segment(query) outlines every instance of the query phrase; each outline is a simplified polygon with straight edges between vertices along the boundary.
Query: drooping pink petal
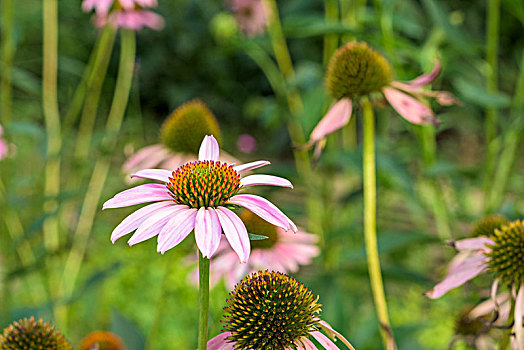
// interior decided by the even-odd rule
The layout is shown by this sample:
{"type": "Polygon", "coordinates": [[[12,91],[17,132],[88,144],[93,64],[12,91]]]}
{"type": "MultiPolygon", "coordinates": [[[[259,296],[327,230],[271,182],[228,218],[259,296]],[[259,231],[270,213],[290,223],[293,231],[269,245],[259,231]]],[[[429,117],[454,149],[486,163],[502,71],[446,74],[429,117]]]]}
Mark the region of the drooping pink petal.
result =
{"type": "Polygon", "coordinates": [[[134,0],[136,3],[142,7],[144,7],[153,8],[158,6],[157,0],[134,0]]]}
{"type": "Polygon", "coordinates": [[[164,208],[177,205],[171,201],[165,201],[148,205],[134,212],[125,218],[113,231],[111,235],[111,240],[114,245],[116,240],[129,233],[136,229],[152,215],[157,211],[164,208]]]}
{"type": "Polygon", "coordinates": [[[241,179],[241,186],[246,187],[244,186],[261,185],[271,185],[276,186],[293,188],[293,186],[289,180],[280,177],[269,175],[258,174],[256,175],[252,175],[245,177],[241,179]]]}
{"type": "Polygon", "coordinates": [[[208,160],[217,161],[219,160],[219,148],[218,143],[214,137],[214,136],[210,135],[206,135],[203,140],[199,151],[199,160],[202,161],[208,160]]]}
{"type": "Polygon", "coordinates": [[[116,208],[135,205],[138,204],[156,201],[172,200],[172,198],[164,185],[154,184],[147,184],[145,185],[141,185],[122,192],[110,199],[103,204],[103,210],[110,208],[116,208]]]}
{"type": "Polygon", "coordinates": [[[136,9],[132,10],[126,11],[115,11],[111,12],[109,22],[116,23],[117,26],[122,28],[139,31],[144,27],[148,27],[155,30],[161,30],[164,26],[164,19],[159,15],[151,11],[136,9]]]}
{"type": "Polygon", "coordinates": [[[324,348],[324,349],[331,350],[339,350],[339,348],[327,337],[325,335],[318,331],[314,331],[310,333],[324,348]]]}
{"type": "Polygon", "coordinates": [[[217,215],[213,207],[207,208],[202,207],[198,211],[195,222],[195,237],[198,248],[202,253],[203,257],[211,258],[217,249],[219,245],[221,237],[221,226],[217,215]]]}
{"type": "Polygon", "coordinates": [[[261,160],[257,161],[238,165],[233,167],[235,171],[237,171],[239,173],[246,171],[252,170],[266,165],[269,165],[270,163],[269,161],[261,160]]]}
{"type": "Polygon", "coordinates": [[[393,108],[404,118],[410,122],[416,124],[429,124],[438,125],[438,120],[434,115],[430,108],[409,95],[392,88],[387,87],[382,89],[386,98],[393,108]]]}
{"type": "Polygon", "coordinates": [[[319,325],[331,338],[335,340],[338,339],[349,348],[353,350],[355,350],[354,348],[348,340],[341,334],[337,331],[329,324],[326,321],[320,320],[319,325]]]}
{"type": "Polygon", "coordinates": [[[173,176],[172,175],[172,171],[163,169],[144,169],[138,171],[130,176],[133,178],[137,177],[138,178],[142,178],[156,180],[161,181],[167,183],[169,182],[169,177],[173,176]]]}
{"type": "MultiPolygon", "coordinates": [[[[302,337],[294,342],[297,347],[297,350],[318,350],[314,343],[306,337],[302,337]]],[[[285,350],[291,350],[291,348],[289,348],[285,350]]]]}
{"type": "Polygon", "coordinates": [[[332,106],[325,116],[322,119],[314,129],[311,134],[310,137],[311,142],[316,142],[322,139],[329,134],[339,129],[340,129],[348,123],[350,119],[352,111],[352,101],[348,98],[343,98],[332,106]]]}
{"type": "Polygon", "coordinates": [[[439,75],[441,67],[440,61],[437,60],[433,69],[429,74],[424,74],[410,81],[406,82],[406,84],[408,84],[413,87],[421,87],[429,84],[433,82],[438,75],[439,75]]]}
{"type": "Polygon", "coordinates": [[[139,226],[137,230],[128,241],[129,246],[139,243],[151,238],[160,233],[162,229],[167,223],[172,218],[177,215],[180,211],[187,210],[188,207],[184,205],[176,205],[157,210],[154,214],[150,216],[139,226]]]}
{"type": "Polygon", "coordinates": [[[524,285],[521,281],[521,285],[517,294],[515,305],[514,322],[515,342],[517,350],[524,350],[524,285]]]}
{"type": "Polygon", "coordinates": [[[485,262],[486,257],[482,254],[478,254],[464,260],[461,264],[457,266],[452,270],[451,269],[443,281],[438,284],[431,290],[425,293],[425,295],[432,299],[438,298],[445,294],[446,292],[463,284],[486,270],[487,266],[485,262]]]}
{"type": "Polygon", "coordinates": [[[224,233],[233,250],[237,253],[241,262],[245,264],[248,260],[250,253],[250,242],[246,227],[238,216],[230,210],[224,207],[218,207],[215,209],[224,233]]]}
{"type": "Polygon", "coordinates": [[[108,12],[110,7],[113,2],[113,0],[84,0],[82,4],[82,10],[86,12],[90,12],[94,8],[98,15],[106,15],[108,12]]]}
{"type": "Polygon", "coordinates": [[[235,343],[227,342],[226,339],[231,336],[231,332],[224,332],[214,337],[207,342],[207,350],[234,350],[235,346],[234,348],[235,343]]]}
{"type": "Polygon", "coordinates": [[[135,7],[135,1],[133,0],[118,0],[119,4],[126,10],[133,10],[135,7]]]}
{"type": "Polygon", "coordinates": [[[124,163],[123,168],[124,171],[127,172],[133,171],[138,168],[144,168],[138,165],[154,154],[162,150],[164,146],[159,144],[149,146],[145,147],[139,150],[135,153],[124,163]]]}
{"type": "Polygon", "coordinates": [[[276,226],[281,227],[286,230],[292,229],[295,230],[296,228],[289,218],[283,213],[273,204],[264,198],[256,195],[241,194],[243,195],[237,195],[231,198],[228,202],[242,206],[251,211],[263,219],[276,226]]]}
{"type": "Polygon", "coordinates": [[[468,238],[453,242],[451,245],[455,248],[460,251],[465,250],[486,250],[486,245],[494,245],[494,242],[490,239],[486,237],[476,237],[474,238],[468,238]]]}
{"type": "Polygon", "coordinates": [[[170,219],[159,233],[158,240],[157,251],[163,254],[168,250],[179,244],[184,239],[191,233],[195,227],[195,219],[197,214],[197,210],[193,208],[188,208],[176,213],[178,214],[170,219]]]}

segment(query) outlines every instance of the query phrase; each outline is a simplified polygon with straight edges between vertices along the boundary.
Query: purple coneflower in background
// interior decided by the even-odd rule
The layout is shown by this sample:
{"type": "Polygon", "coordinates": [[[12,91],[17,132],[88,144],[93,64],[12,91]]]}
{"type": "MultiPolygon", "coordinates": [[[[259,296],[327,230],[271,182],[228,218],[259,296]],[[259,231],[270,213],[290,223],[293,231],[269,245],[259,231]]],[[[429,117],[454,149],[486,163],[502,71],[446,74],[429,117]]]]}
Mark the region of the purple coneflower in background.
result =
{"type": "Polygon", "coordinates": [[[253,36],[261,34],[265,31],[266,23],[266,17],[263,5],[261,0],[228,0],[229,6],[233,12],[236,21],[242,32],[248,36],[253,36]]]}
{"type": "MultiPolygon", "coordinates": [[[[247,264],[238,264],[236,253],[222,240],[211,262],[210,271],[211,285],[217,284],[221,277],[225,279],[228,288],[233,288],[237,282],[248,274],[264,269],[279,271],[285,273],[297,271],[300,265],[307,265],[311,263],[313,258],[319,255],[320,250],[316,244],[318,240],[316,235],[300,231],[293,233],[288,232],[261,219],[250,211],[244,209],[239,216],[244,223],[249,233],[261,235],[269,238],[251,241],[251,254],[247,264]]],[[[196,269],[192,276],[194,281],[198,282],[198,272],[196,269]]]]}
{"type": "Polygon", "coordinates": [[[500,229],[496,229],[490,237],[482,237],[470,238],[457,241],[452,244],[460,253],[451,261],[447,276],[425,295],[433,299],[439,298],[450,290],[463,284],[482,273],[490,272],[496,276],[492,286],[492,298],[495,300],[499,283],[508,286],[512,291],[512,296],[515,302],[514,321],[514,338],[511,344],[516,344],[513,349],[524,350],[524,321],[523,317],[524,309],[524,221],[516,220],[500,227],[500,229]]]}
{"type": "Polygon", "coordinates": [[[94,18],[96,26],[101,27],[109,23],[122,28],[134,30],[140,30],[144,27],[148,27],[157,30],[164,28],[164,20],[160,15],[145,9],[157,7],[157,0],[83,0],[82,9],[86,12],[93,10],[96,12],[94,18]]]}
{"type": "Polygon", "coordinates": [[[198,161],[187,163],[174,171],[161,169],[147,169],[136,172],[132,177],[146,178],[160,181],[164,184],[144,184],[122,192],[103,204],[103,209],[123,207],[150,202],[158,202],[141,208],[126,218],[116,227],[111,236],[112,242],[136,229],[135,233],[128,242],[130,246],[158,235],[157,251],[163,253],[177,245],[194,230],[197,246],[204,257],[211,258],[218,248],[223,231],[229,243],[238,256],[241,262],[247,262],[250,254],[250,242],[246,228],[241,219],[227,207],[240,206],[246,208],[270,223],[287,230],[297,231],[295,224],[273,204],[260,196],[247,194],[237,194],[241,190],[252,185],[269,185],[293,188],[287,179],[269,175],[251,175],[241,178],[240,173],[267,165],[269,161],[258,161],[234,166],[219,161],[219,146],[214,136],[206,136],[201,144],[198,161]]]}
{"type": "Polygon", "coordinates": [[[248,134],[242,134],[238,136],[237,143],[236,143],[238,148],[241,152],[246,153],[248,154],[253,152],[256,148],[257,143],[255,139],[252,135],[248,134]]]}
{"type": "Polygon", "coordinates": [[[6,141],[2,138],[3,133],[3,129],[1,125],[0,126],[0,159],[7,157],[8,153],[8,145],[6,141]]]}

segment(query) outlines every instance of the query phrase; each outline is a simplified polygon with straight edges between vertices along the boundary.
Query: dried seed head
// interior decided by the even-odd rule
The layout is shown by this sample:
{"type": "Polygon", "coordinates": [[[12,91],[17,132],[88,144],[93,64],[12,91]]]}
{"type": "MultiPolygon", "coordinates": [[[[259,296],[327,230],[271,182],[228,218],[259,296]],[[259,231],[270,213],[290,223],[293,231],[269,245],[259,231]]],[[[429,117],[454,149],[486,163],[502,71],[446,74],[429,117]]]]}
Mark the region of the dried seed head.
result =
{"type": "Polygon", "coordinates": [[[338,100],[346,97],[353,98],[379,91],[390,83],[392,79],[392,74],[390,66],[386,59],[379,53],[365,43],[355,42],[351,42],[339,48],[330,60],[325,78],[325,82],[328,92],[334,99],[338,100]]]}
{"type": "Polygon", "coordinates": [[[502,215],[498,214],[491,214],[480,220],[476,222],[472,231],[471,236],[476,237],[482,236],[489,237],[493,236],[495,229],[500,229],[502,225],[504,225],[509,222],[507,218],[502,215]]]}
{"type": "Polygon", "coordinates": [[[488,332],[490,328],[479,318],[473,318],[470,316],[470,312],[474,308],[470,306],[463,309],[456,318],[454,326],[455,334],[459,335],[468,336],[477,336],[488,332]]]}
{"type": "Polygon", "coordinates": [[[217,120],[205,104],[200,99],[195,99],[184,104],[173,111],[164,122],[161,128],[161,140],[167,147],[176,152],[197,154],[203,138],[207,135],[214,135],[218,142],[220,142],[220,132],[217,120]]]}
{"type": "Polygon", "coordinates": [[[487,262],[490,270],[495,273],[502,283],[518,286],[522,284],[524,280],[524,221],[520,220],[516,220],[505,225],[502,225],[500,229],[495,229],[494,233],[490,238],[494,241],[494,245],[490,245],[491,251],[485,255],[489,258],[487,262]]]}
{"type": "Polygon", "coordinates": [[[28,318],[30,319],[25,318],[16,322],[16,321],[3,330],[3,335],[0,335],[0,350],[18,350],[22,349],[41,350],[71,350],[73,349],[71,345],[64,336],[47,322],[45,324],[40,318],[37,322],[34,317],[28,318]]]}
{"type": "Polygon", "coordinates": [[[230,294],[225,311],[224,330],[232,333],[228,340],[235,343],[235,349],[253,349],[262,350],[295,348],[295,342],[302,337],[306,336],[315,329],[319,321],[318,316],[321,306],[318,302],[318,298],[303,284],[290,276],[274,271],[270,272],[266,271],[251,274],[238,283],[230,294]]]}
{"type": "Polygon", "coordinates": [[[91,333],[82,340],[79,350],[92,350],[96,346],[96,350],[125,350],[126,348],[121,338],[115,334],[111,332],[105,331],[96,331],[91,333]]]}
{"type": "Polygon", "coordinates": [[[267,239],[257,240],[250,240],[252,250],[255,249],[269,249],[273,247],[278,240],[277,228],[273,225],[262,219],[248,210],[243,210],[240,215],[240,216],[246,227],[248,232],[253,234],[262,235],[268,237],[267,239]]]}

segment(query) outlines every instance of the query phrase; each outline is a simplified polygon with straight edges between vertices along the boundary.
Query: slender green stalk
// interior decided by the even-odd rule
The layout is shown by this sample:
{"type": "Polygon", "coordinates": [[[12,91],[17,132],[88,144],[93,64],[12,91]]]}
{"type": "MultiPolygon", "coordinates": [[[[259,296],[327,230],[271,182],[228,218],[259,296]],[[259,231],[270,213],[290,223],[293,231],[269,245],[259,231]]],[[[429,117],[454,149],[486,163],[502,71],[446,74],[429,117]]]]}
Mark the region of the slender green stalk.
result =
{"type": "Polygon", "coordinates": [[[202,256],[201,252],[199,252],[199,292],[198,296],[199,302],[199,317],[198,340],[198,350],[207,350],[208,330],[208,324],[209,302],[209,272],[210,260],[202,256]]]}
{"type": "Polygon", "coordinates": [[[395,51],[393,26],[391,8],[391,4],[386,4],[381,0],[374,0],[373,2],[376,13],[377,19],[380,25],[383,46],[387,53],[389,59],[395,62],[397,61],[395,51]],[[389,6],[386,10],[385,6],[389,6]]]}
{"type": "MultiPolygon", "coordinates": [[[[499,34],[500,10],[500,0],[488,0],[487,21],[486,61],[487,62],[486,81],[486,90],[490,93],[496,93],[498,90],[497,76],[498,78],[498,62],[497,58],[499,34]]],[[[492,185],[492,177],[495,170],[496,160],[499,148],[494,142],[497,135],[498,123],[498,109],[495,107],[489,107],[486,109],[485,132],[485,140],[486,154],[484,180],[484,199],[487,210],[489,193],[492,185]]]]}
{"type": "Polygon", "coordinates": [[[116,34],[116,29],[111,25],[106,25],[100,39],[100,43],[97,50],[97,55],[91,73],[87,82],[87,90],[79,128],[75,150],[75,158],[81,161],[85,160],[89,153],[93,129],[98,107],[99,99],[102,87],[106,74],[113,47],[116,34]]]}
{"type": "Polygon", "coordinates": [[[12,118],[12,84],[11,80],[12,76],[13,61],[15,50],[15,46],[13,36],[13,0],[1,0],[1,19],[2,23],[1,40],[1,52],[0,71],[1,75],[0,96],[0,114],[2,124],[6,125],[10,123],[12,118]]]}
{"type": "Polygon", "coordinates": [[[510,112],[510,118],[513,122],[504,136],[502,148],[491,189],[491,194],[488,206],[488,211],[492,211],[499,207],[502,201],[503,194],[505,190],[515,159],[518,153],[517,149],[522,137],[524,130],[524,53],[523,51],[520,70],[510,112]]]}
{"type": "Polygon", "coordinates": [[[66,299],[73,295],[76,280],[82,264],[93,224],[94,218],[98,208],[101,195],[110,167],[110,150],[115,147],[117,140],[117,136],[120,129],[125,112],[130,92],[133,74],[135,58],[136,42],[134,31],[126,30],[121,30],[121,51],[118,75],[115,87],[115,91],[110,112],[106,126],[106,133],[102,142],[102,147],[105,152],[103,156],[96,162],[88,187],[84,200],[77,227],[74,234],[72,246],[65,266],[62,280],[63,294],[66,299]]]}
{"type": "MultiPolygon", "coordinates": [[[[9,280],[8,276],[11,265],[11,241],[9,236],[7,233],[7,226],[4,220],[0,220],[0,322],[7,325],[10,321],[11,315],[11,294],[9,290],[9,280]]],[[[0,205],[0,212],[4,217],[7,206],[7,198],[5,186],[4,186],[2,181],[0,181],[0,205]]],[[[0,162],[0,180],[6,167],[4,162],[0,162]]]]}
{"type": "MultiPolygon", "coordinates": [[[[502,341],[501,341],[499,346],[499,350],[506,350],[509,348],[511,335],[512,334],[512,330],[511,328],[504,331],[502,341]]],[[[510,319],[506,322],[511,322],[511,321],[515,322],[514,317],[515,307],[516,301],[514,298],[510,298],[510,306],[509,317],[510,319]]]]}
{"type": "Polygon", "coordinates": [[[375,155],[375,136],[373,107],[367,97],[362,97],[363,117],[363,167],[364,213],[364,232],[369,276],[378,319],[380,323],[380,330],[385,348],[391,349],[391,344],[393,340],[392,332],[389,320],[378,252],[376,228],[376,178],[375,155]]]}
{"type": "MultiPolygon", "coordinates": [[[[324,66],[327,66],[332,55],[338,47],[339,35],[335,33],[336,34],[326,34],[324,37],[324,45],[323,60],[324,66]]],[[[324,0],[325,17],[326,23],[334,23],[339,21],[339,15],[338,0],[324,0]]]]}

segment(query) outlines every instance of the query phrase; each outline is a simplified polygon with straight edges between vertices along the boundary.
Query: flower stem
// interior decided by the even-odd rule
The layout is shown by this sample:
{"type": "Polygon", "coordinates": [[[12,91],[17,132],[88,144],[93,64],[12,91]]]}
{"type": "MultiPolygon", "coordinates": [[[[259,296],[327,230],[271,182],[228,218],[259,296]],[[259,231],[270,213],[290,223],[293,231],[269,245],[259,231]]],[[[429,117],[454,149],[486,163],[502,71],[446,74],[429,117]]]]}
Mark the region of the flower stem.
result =
{"type": "Polygon", "coordinates": [[[378,319],[380,323],[380,330],[383,341],[386,348],[390,349],[394,348],[394,342],[388,316],[387,306],[382,278],[378,251],[376,229],[376,179],[375,156],[375,141],[374,118],[373,108],[367,97],[362,97],[363,117],[363,169],[364,203],[364,234],[369,276],[378,319]]]}
{"type": "Polygon", "coordinates": [[[0,110],[1,122],[5,125],[10,124],[12,117],[12,84],[11,79],[12,75],[13,61],[15,50],[15,46],[13,36],[13,0],[2,0],[1,5],[1,21],[2,25],[1,38],[1,58],[0,62],[1,68],[1,78],[0,103],[1,105],[0,110]]]}
{"type": "MultiPolygon", "coordinates": [[[[332,55],[338,47],[339,38],[338,34],[324,34],[324,47],[323,60],[324,66],[327,66],[332,55]]],[[[327,23],[331,22],[336,23],[339,19],[339,15],[338,0],[324,0],[325,15],[325,19],[327,23]]]]}
{"type": "MultiPolygon", "coordinates": [[[[487,67],[486,76],[486,88],[489,93],[496,93],[498,89],[497,78],[498,73],[497,60],[499,32],[500,12],[500,0],[488,0],[487,21],[487,31],[486,54],[487,67]]],[[[494,141],[497,133],[498,115],[498,109],[495,107],[489,107],[486,109],[485,132],[485,139],[486,155],[484,179],[484,197],[487,210],[489,193],[492,185],[492,175],[495,170],[496,160],[499,148],[494,141]]]]}
{"type": "MultiPolygon", "coordinates": [[[[499,350],[506,350],[509,348],[511,335],[512,334],[512,330],[511,328],[504,331],[502,339],[500,343],[499,350]]],[[[508,323],[512,321],[515,322],[514,317],[516,301],[514,298],[510,298],[510,307],[508,323]]]]}
{"type": "Polygon", "coordinates": [[[198,340],[198,350],[207,350],[208,330],[208,323],[209,301],[209,276],[210,260],[203,257],[201,252],[199,252],[199,292],[198,296],[199,304],[199,317],[198,340]]]}

